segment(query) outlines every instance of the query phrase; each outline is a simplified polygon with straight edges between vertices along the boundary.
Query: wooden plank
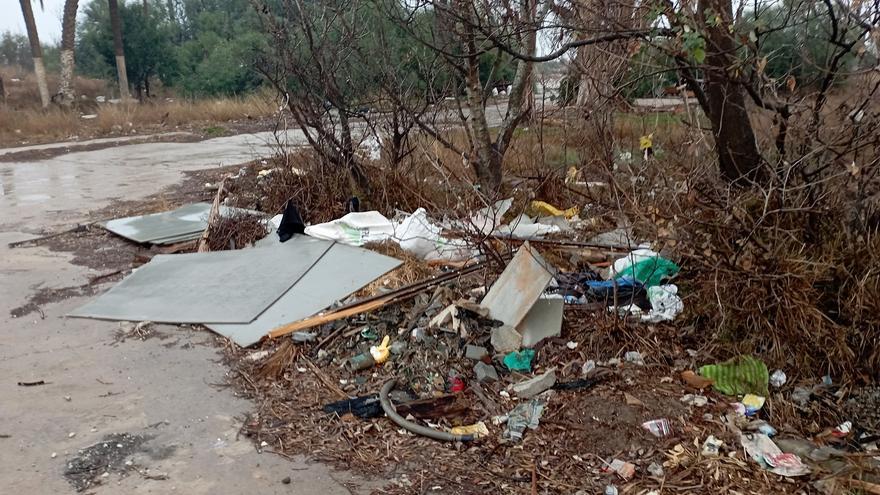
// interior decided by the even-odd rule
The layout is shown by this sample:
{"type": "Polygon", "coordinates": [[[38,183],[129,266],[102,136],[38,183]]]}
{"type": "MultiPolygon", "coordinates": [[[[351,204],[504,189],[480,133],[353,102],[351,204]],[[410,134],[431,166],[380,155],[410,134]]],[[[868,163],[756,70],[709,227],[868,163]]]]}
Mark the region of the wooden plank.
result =
{"type": "Polygon", "coordinates": [[[394,300],[394,295],[369,301],[337,311],[323,314],[281,326],[269,332],[267,336],[270,338],[276,338],[293,332],[307,329],[316,326],[377,309],[394,300]]]}

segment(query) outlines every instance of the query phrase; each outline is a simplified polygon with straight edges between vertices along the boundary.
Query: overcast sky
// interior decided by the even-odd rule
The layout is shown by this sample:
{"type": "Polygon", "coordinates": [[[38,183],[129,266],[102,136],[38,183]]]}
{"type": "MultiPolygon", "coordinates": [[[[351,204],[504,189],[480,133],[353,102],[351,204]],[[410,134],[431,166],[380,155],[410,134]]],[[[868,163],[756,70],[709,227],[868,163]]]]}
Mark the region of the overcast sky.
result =
{"type": "MultiPolygon", "coordinates": [[[[41,42],[48,43],[54,43],[60,41],[61,33],[61,22],[64,0],[43,0],[44,10],[40,9],[39,0],[33,0],[32,4],[38,32],[41,42]]],[[[0,0],[0,33],[8,31],[15,33],[26,34],[25,24],[21,12],[19,0],[0,0]]],[[[88,0],[80,0],[80,7],[88,2],[88,0]]]]}

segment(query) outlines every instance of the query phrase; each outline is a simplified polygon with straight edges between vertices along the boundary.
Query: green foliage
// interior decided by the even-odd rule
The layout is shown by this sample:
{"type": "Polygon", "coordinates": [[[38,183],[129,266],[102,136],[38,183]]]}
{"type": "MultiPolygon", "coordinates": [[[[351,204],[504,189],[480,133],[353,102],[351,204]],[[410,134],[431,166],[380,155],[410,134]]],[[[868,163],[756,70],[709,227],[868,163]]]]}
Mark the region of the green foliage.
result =
{"type": "MultiPolygon", "coordinates": [[[[828,71],[832,56],[838,48],[831,42],[832,31],[826,6],[814,3],[788,0],[783,2],[759,4],[758,8],[745,12],[743,22],[738,28],[740,32],[748,33],[750,39],[757,47],[757,59],[767,59],[760,62],[766,75],[783,83],[790,76],[794,77],[800,86],[807,86],[817,83],[828,71]]],[[[848,54],[842,59],[844,72],[853,70],[857,63],[856,55],[848,54]]],[[[857,34],[857,30],[853,29],[846,33],[845,42],[852,41],[857,34]]],[[[845,13],[836,11],[837,18],[845,18],[845,13]]]]}
{"type": "MultiPolygon", "coordinates": [[[[0,34],[0,65],[5,66],[16,66],[32,70],[33,68],[33,60],[28,37],[23,34],[14,34],[8,31],[0,34]]],[[[44,66],[48,72],[58,72],[60,67],[60,58],[59,47],[54,45],[42,45],[43,52],[44,66]]]]}
{"type": "Polygon", "coordinates": [[[649,97],[661,96],[665,88],[678,84],[678,74],[673,70],[662,70],[673,66],[673,61],[664,53],[651,45],[645,44],[635,56],[631,59],[627,73],[620,83],[621,92],[626,98],[649,97]]]}
{"type": "MultiPolygon", "coordinates": [[[[129,81],[138,89],[147,89],[151,79],[157,79],[167,86],[172,86],[191,96],[231,95],[250,91],[260,85],[261,79],[253,69],[252,64],[257,53],[265,49],[267,40],[247,0],[173,0],[169,2],[151,2],[146,15],[140,2],[120,3],[120,13],[123,23],[123,40],[129,81]]],[[[93,0],[83,6],[77,41],[77,65],[81,73],[110,80],[115,80],[115,57],[108,9],[106,0],[93,0]]]]}
{"type": "Polygon", "coordinates": [[[33,62],[30,47],[27,36],[22,34],[13,34],[7,31],[0,36],[0,65],[17,66],[33,69],[33,62]]]}
{"type": "MultiPolygon", "coordinates": [[[[160,4],[153,4],[145,15],[142,6],[135,3],[127,4],[120,3],[119,8],[122,21],[124,52],[128,79],[139,91],[148,90],[151,77],[158,77],[163,83],[172,84],[177,74],[177,67],[174,47],[171,42],[172,36],[172,29],[165,10],[160,4]]],[[[77,44],[77,57],[79,70],[88,75],[110,79],[114,79],[115,69],[115,55],[109,17],[109,10],[105,1],[94,0],[85,7],[77,44]]]]}

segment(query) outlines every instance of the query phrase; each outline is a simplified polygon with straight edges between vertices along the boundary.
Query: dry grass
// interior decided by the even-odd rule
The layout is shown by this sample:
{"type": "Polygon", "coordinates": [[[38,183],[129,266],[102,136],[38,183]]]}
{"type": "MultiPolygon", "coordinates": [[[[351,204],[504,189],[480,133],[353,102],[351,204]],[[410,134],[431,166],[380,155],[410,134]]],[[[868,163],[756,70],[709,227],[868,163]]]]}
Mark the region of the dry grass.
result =
{"type": "MultiPolygon", "coordinates": [[[[272,98],[263,94],[207,100],[166,99],[144,103],[96,103],[95,97],[106,94],[105,84],[101,81],[77,78],[77,94],[85,97],[69,109],[52,105],[46,109],[40,108],[37,90],[32,74],[21,74],[11,69],[1,70],[9,96],[5,105],[0,104],[0,144],[15,145],[71,139],[82,139],[95,137],[153,133],[192,128],[203,131],[202,127],[217,123],[236,122],[265,117],[273,114],[277,108],[272,98]],[[81,117],[87,114],[96,114],[97,118],[85,120],[81,117]],[[19,83],[11,81],[20,77],[19,83]]],[[[57,86],[57,81],[50,77],[50,91],[57,86]]]]}

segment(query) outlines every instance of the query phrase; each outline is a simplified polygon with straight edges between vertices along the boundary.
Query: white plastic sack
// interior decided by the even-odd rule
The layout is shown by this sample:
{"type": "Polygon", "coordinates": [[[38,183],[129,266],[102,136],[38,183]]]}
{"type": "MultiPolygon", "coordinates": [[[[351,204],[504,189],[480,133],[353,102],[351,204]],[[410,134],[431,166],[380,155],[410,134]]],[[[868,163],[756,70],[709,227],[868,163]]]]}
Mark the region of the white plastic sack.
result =
{"type": "Polygon", "coordinates": [[[425,208],[419,208],[411,215],[405,218],[394,227],[394,239],[400,244],[401,248],[425,260],[464,261],[476,257],[478,253],[463,241],[458,239],[450,240],[441,236],[442,228],[428,220],[425,208]]]}
{"type": "Polygon", "coordinates": [[[631,266],[642,261],[659,256],[660,254],[650,249],[637,249],[625,256],[616,260],[613,264],[613,274],[621,273],[631,266]]]}
{"type": "Polygon", "coordinates": [[[470,218],[471,224],[465,227],[470,228],[476,227],[479,232],[484,234],[488,234],[501,225],[502,218],[512,206],[512,198],[496,201],[494,204],[479,210],[470,218]]]}
{"type": "Polygon", "coordinates": [[[537,223],[527,215],[521,214],[512,220],[508,225],[504,225],[498,228],[495,232],[497,235],[508,236],[519,239],[538,239],[543,237],[548,234],[562,231],[557,225],[552,225],[537,223]]]}
{"type": "MultiPolygon", "coordinates": [[[[672,321],[683,311],[684,307],[683,302],[677,294],[678,288],[673,283],[668,285],[654,286],[647,289],[647,296],[652,306],[652,310],[646,313],[635,304],[620,307],[618,311],[622,315],[630,314],[639,317],[642,322],[656,323],[666,321],[672,321]]],[[[609,311],[614,311],[615,307],[608,307],[609,311]]]]}
{"type": "Polygon", "coordinates": [[[353,212],[333,221],[305,227],[304,234],[321,239],[331,240],[354,246],[360,246],[369,242],[380,242],[391,238],[394,234],[394,228],[390,220],[377,211],[370,211],[366,212],[353,212]]]}

